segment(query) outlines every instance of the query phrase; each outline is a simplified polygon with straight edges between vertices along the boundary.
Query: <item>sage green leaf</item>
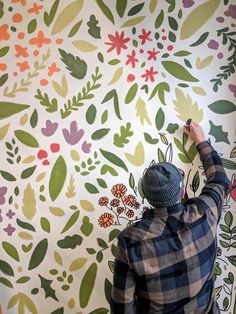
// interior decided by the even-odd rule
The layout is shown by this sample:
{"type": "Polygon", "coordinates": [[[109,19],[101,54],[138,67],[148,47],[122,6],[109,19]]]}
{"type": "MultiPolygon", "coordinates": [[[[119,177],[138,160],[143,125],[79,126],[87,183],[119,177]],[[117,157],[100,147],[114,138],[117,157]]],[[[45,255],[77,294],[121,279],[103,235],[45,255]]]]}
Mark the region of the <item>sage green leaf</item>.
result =
{"type": "Polygon", "coordinates": [[[30,107],[29,105],[24,104],[20,104],[9,102],[1,101],[0,104],[0,120],[3,119],[7,118],[24,110],[30,107]]]}
{"type": "Polygon", "coordinates": [[[95,140],[99,140],[101,139],[109,133],[110,129],[111,128],[101,128],[103,129],[96,130],[91,136],[92,139],[95,140]]]}
{"type": "Polygon", "coordinates": [[[21,220],[18,218],[16,220],[18,226],[19,226],[24,229],[30,230],[34,232],[36,231],[33,225],[30,224],[21,220]]]}
{"type": "Polygon", "coordinates": [[[211,17],[217,9],[219,6],[221,1],[219,0],[208,0],[191,11],[191,12],[187,17],[182,24],[181,30],[180,33],[180,38],[181,40],[186,39],[190,37],[202,27],[211,17]]]}
{"type": "Polygon", "coordinates": [[[229,101],[225,100],[219,100],[214,102],[209,105],[208,106],[211,111],[218,114],[226,114],[231,113],[235,111],[236,111],[236,105],[233,103],[229,101]]]}
{"type": "Polygon", "coordinates": [[[31,278],[28,276],[23,276],[21,277],[17,280],[16,281],[17,284],[22,284],[28,282],[31,278]]]}
{"type": "Polygon", "coordinates": [[[228,227],[231,227],[233,222],[233,216],[231,212],[229,211],[228,211],[225,216],[224,218],[225,222],[228,227]]]}
{"type": "Polygon", "coordinates": [[[59,195],[62,189],[66,179],[67,169],[66,164],[64,158],[60,155],[57,159],[52,169],[49,182],[49,194],[52,201],[56,201],[55,200],[59,195]]]}
{"type": "Polygon", "coordinates": [[[203,43],[207,38],[209,34],[209,32],[206,32],[202,34],[197,41],[190,45],[190,47],[198,46],[199,45],[203,43]]]}
{"type": "Polygon", "coordinates": [[[196,61],[196,67],[197,69],[201,69],[206,67],[212,62],[213,58],[213,56],[209,56],[207,57],[202,60],[198,57],[196,61]]]}
{"type": "Polygon", "coordinates": [[[176,52],[172,55],[179,57],[187,56],[191,54],[191,52],[183,50],[176,52]]]}
{"type": "Polygon", "coordinates": [[[95,211],[95,207],[94,206],[90,201],[86,200],[80,200],[80,204],[82,208],[86,211],[90,212],[95,211]]]}
{"type": "Polygon", "coordinates": [[[162,64],[163,66],[166,70],[168,72],[173,76],[176,78],[181,79],[179,80],[194,82],[198,82],[199,80],[191,75],[182,65],[177,63],[173,61],[162,61],[162,64]]]}
{"type": "Polygon", "coordinates": [[[20,260],[19,255],[17,250],[13,245],[6,241],[3,241],[2,244],[2,246],[6,253],[10,256],[15,260],[19,262],[20,260]]]}
{"type": "Polygon", "coordinates": [[[113,176],[118,176],[118,174],[116,170],[112,167],[106,164],[102,166],[101,171],[101,175],[103,175],[107,173],[108,172],[113,176]]]}
{"type": "Polygon", "coordinates": [[[76,259],[72,261],[69,267],[69,271],[73,272],[78,270],[82,268],[86,263],[87,262],[87,258],[76,258],[76,259]]]}
{"type": "Polygon", "coordinates": [[[39,147],[39,144],[35,137],[34,137],[29,133],[23,130],[15,130],[14,133],[17,139],[23,144],[29,147],[35,148],[39,147]]]}
{"type": "Polygon", "coordinates": [[[44,21],[46,25],[47,26],[49,27],[53,20],[57,11],[60,0],[55,0],[55,2],[53,4],[49,13],[45,12],[44,13],[44,21]]]}
{"type": "Polygon", "coordinates": [[[40,223],[42,230],[48,233],[50,233],[50,229],[51,229],[49,220],[45,217],[41,217],[40,222],[40,223]]]}
{"type": "Polygon", "coordinates": [[[106,277],[105,281],[104,286],[106,301],[107,299],[108,304],[110,304],[111,298],[112,284],[106,277]]]}
{"type": "Polygon", "coordinates": [[[0,49],[0,57],[4,57],[6,54],[7,56],[7,54],[9,51],[9,46],[6,46],[0,49]]]}
{"type": "Polygon", "coordinates": [[[8,181],[16,181],[16,179],[11,173],[1,170],[0,171],[0,172],[3,178],[8,181]]]}
{"type": "Polygon", "coordinates": [[[81,20],[73,26],[70,31],[68,35],[68,38],[70,38],[74,36],[78,31],[83,21],[84,20],[81,20]]]}
{"type": "Polygon", "coordinates": [[[54,89],[60,96],[65,98],[67,96],[68,92],[68,85],[67,80],[65,75],[63,75],[61,79],[61,83],[60,84],[57,82],[56,81],[52,81],[52,85],[54,89]]]}
{"type": "Polygon", "coordinates": [[[126,9],[127,4],[127,0],[116,0],[116,8],[117,12],[120,17],[123,17],[124,13],[126,9]]]}
{"type": "Polygon", "coordinates": [[[102,179],[101,178],[97,178],[97,181],[100,187],[105,188],[107,188],[108,187],[106,182],[102,179]]]}
{"type": "Polygon", "coordinates": [[[94,45],[87,41],[83,40],[76,40],[71,43],[78,49],[83,52],[90,52],[96,50],[98,47],[94,45]]]}
{"type": "Polygon", "coordinates": [[[102,115],[101,118],[101,123],[104,124],[105,124],[108,118],[108,110],[105,110],[102,115]]]}
{"type": "Polygon", "coordinates": [[[178,131],[179,126],[180,125],[176,124],[169,123],[166,130],[167,130],[168,133],[173,134],[174,134],[177,129],[178,131]]]}
{"type": "Polygon", "coordinates": [[[114,18],[112,12],[110,10],[105,4],[103,0],[96,0],[96,2],[99,7],[107,18],[114,24],[115,24],[114,18]]]}
{"type": "Polygon", "coordinates": [[[223,158],[221,158],[223,166],[223,167],[231,170],[235,170],[236,168],[236,162],[234,162],[230,160],[223,158]]]}
{"type": "Polygon", "coordinates": [[[97,111],[96,107],[92,104],[91,104],[87,110],[86,113],[85,118],[86,116],[86,120],[91,126],[94,122],[96,117],[97,111]]]}
{"type": "Polygon", "coordinates": [[[22,171],[21,176],[22,179],[25,179],[31,176],[34,172],[37,166],[37,165],[30,167],[22,171]]]}
{"type": "Polygon", "coordinates": [[[54,215],[57,216],[59,216],[60,217],[65,215],[65,213],[63,209],[56,207],[49,207],[50,212],[54,215]]]}
{"type": "Polygon", "coordinates": [[[126,95],[125,100],[125,104],[129,104],[135,97],[137,93],[138,89],[138,84],[136,83],[134,83],[129,89],[126,95]]]}
{"type": "Polygon", "coordinates": [[[124,147],[125,144],[129,143],[129,141],[128,137],[131,137],[133,135],[133,131],[130,130],[131,126],[131,125],[129,122],[125,125],[127,126],[121,126],[120,129],[120,134],[116,133],[114,135],[114,145],[118,147],[124,147]]]}
{"type": "Polygon", "coordinates": [[[164,12],[165,11],[161,10],[155,21],[155,27],[156,29],[160,27],[162,25],[164,18],[164,12]]]}
{"type": "MultiPolygon", "coordinates": [[[[106,314],[110,311],[108,309],[104,308],[100,308],[93,310],[94,311],[87,313],[90,314],[106,314]]],[[[121,0],[116,0],[119,1],[121,0]]]]}
{"type": "Polygon", "coordinates": [[[47,252],[48,246],[48,241],[45,237],[45,239],[42,239],[36,246],[31,256],[28,268],[28,270],[30,270],[34,269],[39,266],[42,262],[47,252]]]}
{"type": "Polygon", "coordinates": [[[148,134],[149,133],[144,132],[144,137],[147,143],[154,145],[158,143],[159,141],[159,139],[153,138],[148,134]]]}
{"type": "Polygon", "coordinates": [[[9,276],[14,276],[14,272],[11,266],[12,265],[9,265],[6,261],[2,260],[0,260],[0,271],[5,274],[9,276]]]}
{"type": "Polygon", "coordinates": [[[0,88],[2,86],[7,82],[8,78],[8,73],[3,74],[0,78],[0,88]]]}
{"type": "Polygon", "coordinates": [[[36,30],[37,26],[37,21],[34,17],[34,19],[32,19],[29,23],[27,27],[28,34],[31,34],[36,30]]]}
{"type": "Polygon", "coordinates": [[[228,137],[228,132],[224,132],[222,128],[222,125],[214,125],[214,124],[211,120],[209,121],[210,125],[210,129],[209,134],[213,136],[215,138],[215,142],[224,142],[228,144],[230,144],[228,137]]]}
{"type": "Polygon", "coordinates": [[[142,22],[145,18],[145,16],[142,16],[138,17],[132,18],[128,20],[119,27],[123,28],[133,26],[138,24],[142,22]]]}
{"type": "Polygon", "coordinates": [[[131,8],[128,12],[128,16],[132,16],[137,14],[137,13],[141,11],[144,5],[144,1],[143,3],[138,4],[131,8]]]}
{"type": "Polygon", "coordinates": [[[123,161],[116,155],[108,151],[101,149],[100,150],[100,151],[104,157],[105,158],[109,161],[117,166],[122,168],[126,171],[128,172],[128,169],[123,161]]]}
{"type": "Polygon", "coordinates": [[[13,288],[13,286],[11,282],[7,279],[3,277],[0,277],[0,283],[4,285],[9,288],[13,288]]]}
{"type": "Polygon", "coordinates": [[[85,187],[88,192],[92,194],[96,194],[100,192],[99,191],[96,187],[97,186],[92,185],[94,184],[89,183],[85,183],[85,187]]]}
{"type": "Polygon", "coordinates": [[[159,108],[159,109],[156,115],[155,120],[156,127],[159,132],[162,128],[164,124],[165,120],[165,114],[162,109],[163,108],[159,108]]]}
{"type": "Polygon", "coordinates": [[[92,15],[91,14],[90,19],[87,24],[89,28],[88,31],[88,32],[92,37],[97,39],[101,38],[101,33],[100,35],[101,29],[98,25],[99,22],[98,21],[95,16],[96,15],[92,15]]]}
{"type": "Polygon", "coordinates": [[[62,234],[69,230],[77,221],[79,217],[80,213],[79,209],[78,211],[75,211],[71,216],[65,225],[62,231],[61,230],[61,234],[62,234]]]}
{"type": "Polygon", "coordinates": [[[83,0],[76,0],[66,6],[63,10],[59,15],[52,29],[51,35],[52,33],[52,35],[56,34],[61,31],[73,21],[77,16],[81,10],[83,6],[84,2],[83,0]]]}
{"type": "Polygon", "coordinates": [[[79,295],[80,305],[83,309],[87,306],[93,290],[97,274],[97,265],[96,263],[92,263],[86,272],[82,280],[79,291],[79,295]]]}

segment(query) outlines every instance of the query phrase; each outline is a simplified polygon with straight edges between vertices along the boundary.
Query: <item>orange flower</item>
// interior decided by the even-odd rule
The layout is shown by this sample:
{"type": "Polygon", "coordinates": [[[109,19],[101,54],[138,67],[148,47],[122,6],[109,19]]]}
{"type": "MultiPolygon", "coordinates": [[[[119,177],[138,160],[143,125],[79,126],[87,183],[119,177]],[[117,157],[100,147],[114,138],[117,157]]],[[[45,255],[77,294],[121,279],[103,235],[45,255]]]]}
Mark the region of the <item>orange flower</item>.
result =
{"type": "Polygon", "coordinates": [[[22,72],[23,72],[30,68],[29,63],[28,65],[28,61],[23,61],[25,62],[19,62],[15,65],[19,66],[19,70],[22,72]]]}
{"type": "Polygon", "coordinates": [[[125,194],[127,190],[126,186],[123,184],[117,184],[113,186],[111,191],[114,196],[118,198],[119,198],[125,195],[125,194]]]}
{"type": "Polygon", "coordinates": [[[107,197],[101,197],[100,199],[99,197],[98,204],[101,206],[106,206],[108,204],[109,200],[107,197]]]}
{"type": "Polygon", "coordinates": [[[37,5],[37,3],[34,3],[32,8],[28,9],[28,13],[34,13],[38,14],[43,7],[42,5],[37,5]]]}
{"type": "Polygon", "coordinates": [[[122,207],[118,207],[117,209],[117,213],[120,214],[123,212],[124,212],[124,208],[122,207]]]}
{"type": "Polygon", "coordinates": [[[3,40],[8,40],[10,37],[10,33],[9,35],[8,30],[9,26],[6,24],[2,24],[4,25],[0,26],[0,41],[3,40]]]}
{"type": "Polygon", "coordinates": [[[14,55],[18,58],[19,57],[28,57],[29,55],[27,51],[28,48],[27,47],[23,47],[20,45],[15,45],[16,54],[14,55]]]}
{"type": "Polygon", "coordinates": [[[124,197],[124,203],[129,206],[133,207],[135,205],[136,201],[136,198],[132,195],[130,194],[124,197]]]}
{"type": "Polygon", "coordinates": [[[118,199],[112,199],[110,203],[110,205],[114,207],[118,207],[120,204],[120,200],[118,199]]]}
{"type": "Polygon", "coordinates": [[[59,72],[60,70],[61,69],[57,68],[56,63],[53,63],[52,65],[48,67],[48,75],[50,76],[55,72],[59,72]]]}
{"type": "Polygon", "coordinates": [[[39,31],[37,37],[32,38],[29,42],[31,45],[37,45],[38,48],[40,48],[44,45],[42,44],[49,44],[51,43],[51,39],[44,37],[44,35],[43,31],[39,31]]]}
{"type": "Polygon", "coordinates": [[[26,3],[26,0],[12,0],[12,3],[18,3],[19,2],[23,5],[27,4],[26,3]]]}
{"type": "Polygon", "coordinates": [[[129,217],[130,218],[134,216],[134,211],[132,210],[128,210],[127,214],[126,212],[127,217],[129,217]]]}
{"type": "Polygon", "coordinates": [[[108,213],[105,213],[101,215],[98,220],[100,226],[106,228],[112,225],[114,221],[114,216],[112,214],[108,213]]]}

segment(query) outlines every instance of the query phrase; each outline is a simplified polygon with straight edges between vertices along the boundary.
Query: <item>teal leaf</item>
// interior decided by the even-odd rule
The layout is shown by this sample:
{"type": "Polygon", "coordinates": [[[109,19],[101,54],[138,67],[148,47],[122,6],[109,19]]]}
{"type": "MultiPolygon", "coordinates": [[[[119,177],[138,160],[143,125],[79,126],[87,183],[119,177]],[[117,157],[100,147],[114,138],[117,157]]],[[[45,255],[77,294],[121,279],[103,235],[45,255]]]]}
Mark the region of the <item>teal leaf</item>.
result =
{"type": "Polygon", "coordinates": [[[233,103],[229,101],[225,100],[219,100],[214,102],[209,105],[208,104],[209,109],[215,113],[220,114],[226,114],[231,113],[235,111],[236,111],[236,105],[233,103]]]}
{"type": "Polygon", "coordinates": [[[101,154],[102,152],[103,157],[107,159],[109,161],[117,166],[122,168],[126,171],[128,172],[128,169],[123,161],[116,155],[108,151],[101,149],[100,150],[101,154]]]}
{"type": "Polygon", "coordinates": [[[28,268],[28,270],[30,270],[34,269],[40,265],[44,259],[45,256],[47,252],[48,246],[48,241],[45,237],[45,239],[42,239],[36,246],[31,256],[28,268]]]}
{"type": "Polygon", "coordinates": [[[156,115],[155,120],[156,127],[159,132],[162,128],[164,124],[165,120],[165,114],[162,109],[163,108],[159,108],[159,109],[156,115]]]}
{"type": "Polygon", "coordinates": [[[162,61],[162,64],[164,68],[165,68],[167,72],[176,78],[177,78],[184,81],[196,82],[200,81],[197,78],[193,77],[191,73],[190,73],[181,65],[173,61],[162,61]]]}
{"type": "Polygon", "coordinates": [[[222,125],[214,125],[214,124],[211,120],[209,121],[210,125],[210,129],[209,134],[213,136],[215,138],[215,142],[224,142],[228,144],[230,144],[229,140],[228,139],[228,132],[224,132],[222,128],[222,125]]]}

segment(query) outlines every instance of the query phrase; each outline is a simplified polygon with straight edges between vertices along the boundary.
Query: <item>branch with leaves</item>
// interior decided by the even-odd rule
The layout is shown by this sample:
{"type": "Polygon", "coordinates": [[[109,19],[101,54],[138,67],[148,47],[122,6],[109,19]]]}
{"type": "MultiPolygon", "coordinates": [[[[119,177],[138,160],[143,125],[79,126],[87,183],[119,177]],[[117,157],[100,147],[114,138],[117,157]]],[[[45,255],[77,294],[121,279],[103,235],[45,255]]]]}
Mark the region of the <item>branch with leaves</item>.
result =
{"type": "Polygon", "coordinates": [[[41,105],[45,107],[46,107],[46,111],[50,113],[57,111],[58,107],[57,100],[58,99],[54,98],[50,101],[47,93],[44,93],[44,96],[42,93],[38,88],[37,91],[37,95],[36,93],[35,98],[39,100],[41,105]]]}
{"type": "Polygon", "coordinates": [[[180,160],[184,163],[191,163],[193,166],[193,161],[196,155],[197,155],[197,151],[196,146],[194,142],[190,145],[189,149],[186,148],[186,146],[188,139],[188,135],[185,133],[183,133],[182,144],[181,141],[175,137],[174,140],[176,146],[180,151],[180,153],[178,155],[180,160]]]}

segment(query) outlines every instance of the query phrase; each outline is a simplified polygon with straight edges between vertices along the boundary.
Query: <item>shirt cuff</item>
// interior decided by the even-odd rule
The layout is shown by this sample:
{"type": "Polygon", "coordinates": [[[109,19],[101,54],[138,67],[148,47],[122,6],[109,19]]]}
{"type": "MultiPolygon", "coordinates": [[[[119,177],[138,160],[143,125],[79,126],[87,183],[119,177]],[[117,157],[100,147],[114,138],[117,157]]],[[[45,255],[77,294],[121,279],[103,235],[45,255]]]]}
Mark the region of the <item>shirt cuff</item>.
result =
{"type": "Polygon", "coordinates": [[[213,147],[210,145],[208,141],[204,141],[200,143],[199,143],[196,147],[200,155],[201,160],[202,160],[210,153],[214,151],[215,151],[213,147]]]}

